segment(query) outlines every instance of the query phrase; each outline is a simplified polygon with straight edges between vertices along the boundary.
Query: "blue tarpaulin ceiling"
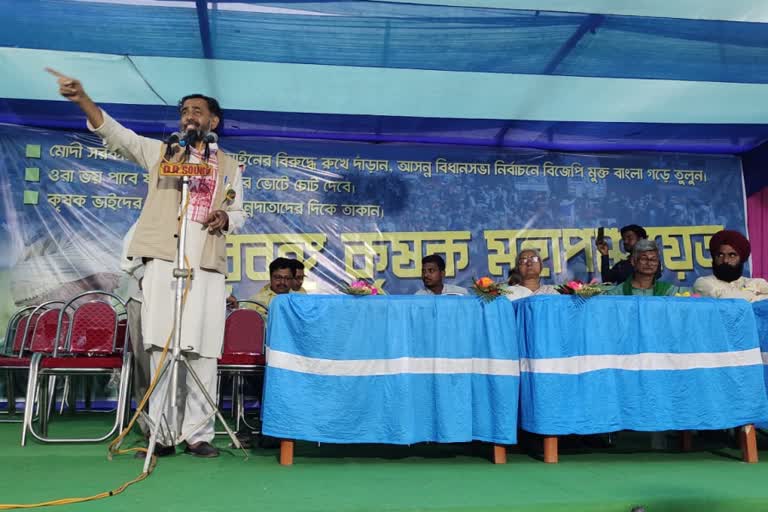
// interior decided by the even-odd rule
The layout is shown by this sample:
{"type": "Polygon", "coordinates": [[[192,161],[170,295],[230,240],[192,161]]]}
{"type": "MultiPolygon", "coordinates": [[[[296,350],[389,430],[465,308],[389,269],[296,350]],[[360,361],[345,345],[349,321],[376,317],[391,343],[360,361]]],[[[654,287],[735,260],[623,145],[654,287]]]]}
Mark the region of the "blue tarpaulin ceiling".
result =
{"type": "Polygon", "coordinates": [[[0,9],[11,16],[0,33],[0,63],[4,71],[0,86],[0,122],[78,129],[85,125],[77,108],[57,97],[54,81],[41,70],[46,65],[81,79],[94,99],[132,127],[152,134],[174,130],[177,117],[174,105],[181,95],[198,91],[217,96],[226,110],[225,134],[387,141],[415,141],[575,150],[621,150],[634,149],[739,153],[754,149],[768,139],[768,2],[693,0],[630,2],[593,0],[381,2],[377,1],[255,2],[155,0],[0,0],[0,9]]]}

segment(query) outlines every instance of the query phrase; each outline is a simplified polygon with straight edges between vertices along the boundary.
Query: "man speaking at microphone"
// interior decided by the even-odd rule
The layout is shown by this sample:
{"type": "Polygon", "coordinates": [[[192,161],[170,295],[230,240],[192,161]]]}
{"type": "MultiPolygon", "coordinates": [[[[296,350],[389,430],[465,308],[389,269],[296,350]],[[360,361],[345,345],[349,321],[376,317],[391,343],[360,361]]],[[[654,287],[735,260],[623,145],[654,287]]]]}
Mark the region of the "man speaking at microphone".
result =
{"type": "MultiPolygon", "coordinates": [[[[47,68],[58,80],[59,92],[82,109],[86,115],[89,129],[103,138],[109,149],[149,170],[148,192],[128,252],[129,257],[142,259],[146,264],[142,286],[143,292],[142,322],[145,348],[151,352],[153,377],[160,359],[161,350],[173,329],[176,282],[173,276],[177,247],[178,216],[180,212],[181,186],[179,178],[160,176],[159,167],[164,158],[193,163],[207,163],[211,168],[210,176],[190,178],[190,197],[186,215],[188,220],[185,252],[194,276],[186,300],[182,317],[181,346],[191,366],[212,398],[217,396],[217,359],[222,352],[225,314],[225,276],[227,269],[225,235],[241,228],[245,219],[242,207],[242,166],[218,148],[214,134],[224,118],[216,99],[197,94],[184,97],[179,103],[181,138],[177,134],[169,144],[141,136],[119,124],[90,99],[78,80],[47,68]],[[179,148],[178,140],[188,143],[184,149],[179,148]]],[[[214,416],[195,430],[212,411],[201,391],[190,376],[182,386],[186,391],[181,432],[187,442],[185,453],[203,457],[217,457],[219,452],[211,443],[214,437],[214,416]]],[[[168,379],[162,379],[150,401],[150,417],[157,422],[161,398],[167,393],[168,379]]],[[[175,454],[175,441],[164,434],[167,429],[161,428],[154,455],[162,456],[175,454]]],[[[165,418],[170,421],[170,398],[166,405],[165,418]]]]}

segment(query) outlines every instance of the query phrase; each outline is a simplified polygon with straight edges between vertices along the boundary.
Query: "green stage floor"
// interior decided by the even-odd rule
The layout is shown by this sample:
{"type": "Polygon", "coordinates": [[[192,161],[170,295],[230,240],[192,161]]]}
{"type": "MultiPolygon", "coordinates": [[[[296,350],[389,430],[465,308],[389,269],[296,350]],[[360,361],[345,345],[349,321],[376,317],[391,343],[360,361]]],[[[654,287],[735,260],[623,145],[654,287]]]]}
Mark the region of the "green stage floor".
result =
{"type": "MultiPolygon", "coordinates": [[[[489,463],[490,449],[484,445],[423,445],[409,447],[297,444],[295,466],[282,468],[277,462],[277,450],[252,449],[248,461],[238,451],[226,450],[219,459],[204,460],[181,454],[160,460],[154,473],[119,496],[89,503],[54,508],[63,510],[169,512],[258,510],[271,512],[432,511],[468,512],[473,511],[628,511],[632,505],[643,504],[648,512],[675,511],[768,511],[768,450],[760,451],[765,462],[750,466],[738,461],[738,451],[707,441],[710,449],[686,454],[639,451],[637,445],[650,446],[649,434],[621,433],[614,448],[562,453],[560,465],[546,465],[511,448],[506,466],[489,463]]],[[[19,446],[19,424],[0,424],[0,503],[25,503],[92,494],[113,488],[141,473],[142,461],[124,455],[108,462],[105,445],[43,445],[32,441],[25,449],[19,446]]],[[[104,419],[87,417],[57,422],[51,431],[74,433],[76,426],[92,428],[104,419]]],[[[225,448],[229,439],[222,438],[217,444],[225,448]]],[[[127,444],[138,443],[138,435],[127,444]]]]}

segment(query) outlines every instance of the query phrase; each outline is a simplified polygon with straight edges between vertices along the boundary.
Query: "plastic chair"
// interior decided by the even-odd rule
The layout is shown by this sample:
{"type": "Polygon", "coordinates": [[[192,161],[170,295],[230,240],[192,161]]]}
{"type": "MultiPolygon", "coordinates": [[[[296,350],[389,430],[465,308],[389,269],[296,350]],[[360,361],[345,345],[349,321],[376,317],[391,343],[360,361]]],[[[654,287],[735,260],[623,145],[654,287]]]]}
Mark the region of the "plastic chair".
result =
{"type": "Polygon", "coordinates": [[[119,296],[102,291],[91,291],[80,294],[69,301],[58,315],[55,339],[59,339],[62,333],[66,332],[64,347],[57,343],[31,347],[33,354],[30,366],[22,436],[22,447],[26,442],[27,432],[41,442],[101,442],[115,434],[124,422],[131,372],[132,353],[124,349],[127,336],[118,339],[118,308],[125,312],[125,303],[119,296]],[[48,414],[40,414],[40,432],[36,430],[32,419],[33,405],[37,396],[40,400],[39,409],[46,412],[49,408],[48,402],[52,396],[52,388],[46,382],[58,376],[80,375],[84,376],[109,375],[119,371],[119,383],[115,420],[110,430],[104,436],[93,438],[48,438],[48,414]],[[111,303],[104,300],[82,300],[95,297],[109,298],[111,303]],[[72,320],[66,324],[68,315],[72,320]]]}

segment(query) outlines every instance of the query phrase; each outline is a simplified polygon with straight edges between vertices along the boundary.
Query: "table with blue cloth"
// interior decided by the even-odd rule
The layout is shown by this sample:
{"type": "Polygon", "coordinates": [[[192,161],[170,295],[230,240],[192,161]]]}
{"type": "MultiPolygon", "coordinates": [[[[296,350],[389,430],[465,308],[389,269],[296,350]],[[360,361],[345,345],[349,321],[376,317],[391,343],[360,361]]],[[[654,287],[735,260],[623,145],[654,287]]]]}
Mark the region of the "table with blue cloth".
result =
{"type": "Polygon", "coordinates": [[[521,334],[520,362],[521,366],[521,426],[524,430],[545,435],[545,460],[556,462],[556,436],[567,434],[589,434],[628,430],[651,431],[724,429],[746,425],[747,442],[755,441],[752,424],[768,418],[768,405],[755,318],[751,304],[742,300],[697,298],[600,296],[586,299],[575,296],[539,296],[516,301],[514,307],[521,334]]]}
{"type": "MultiPolygon", "coordinates": [[[[264,391],[263,433],[280,439],[340,443],[412,444],[422,442],[452,443],[479,440],[499,445],[516,443],[519,388],[518,332],[511,303],[502,299],[487,304],[475,297],[443,296],[331,296],[291,294],[274,298],[268,316],[268,357],[264,391]]],[[[282,441],[281,462],[288,465],[292,459],[293,441],[282,441]]],[[[499,446],[495,446],[493,455],[503,460],[499,446]]]]}
{"type": "MultiPolygon", "coordinates": [[[[752,305],[756,320],[759,339],[764,370],[764,377],[767,390],[768,388],[768,300],[762,300],[752,303],[752,305]]],[[[757,425],[762,428],[768,428],[768,418],[757,425]]]]}

